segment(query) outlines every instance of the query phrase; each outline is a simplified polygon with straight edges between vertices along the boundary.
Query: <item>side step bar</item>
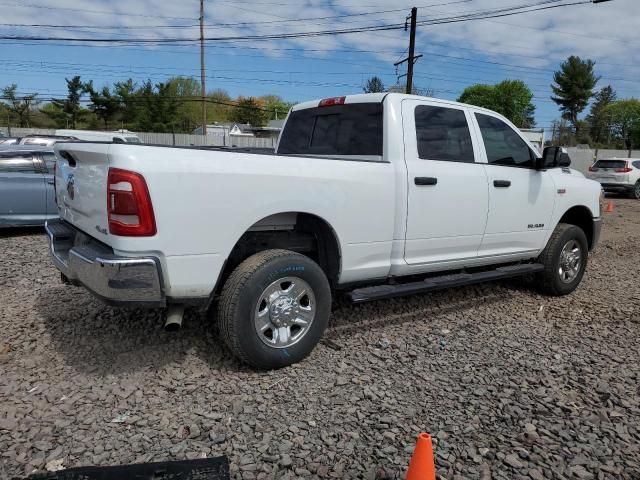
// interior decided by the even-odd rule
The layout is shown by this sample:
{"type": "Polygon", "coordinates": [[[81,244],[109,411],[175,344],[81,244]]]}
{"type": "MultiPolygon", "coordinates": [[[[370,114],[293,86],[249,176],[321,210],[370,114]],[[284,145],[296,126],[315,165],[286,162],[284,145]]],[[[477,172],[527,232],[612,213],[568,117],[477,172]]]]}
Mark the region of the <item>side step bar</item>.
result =
{"type": "Polygon", "coordinates": [[[499,267],[493,270],[471,273],[460,273],[431,277],[421,281],[401,284],[375,286],[356,289],[347,294],[353,303],[359,303],[408,295],[491,281],[520,276],[544,271],[544,265],[537,263],[533,264],[522,264],[499,267]]]}

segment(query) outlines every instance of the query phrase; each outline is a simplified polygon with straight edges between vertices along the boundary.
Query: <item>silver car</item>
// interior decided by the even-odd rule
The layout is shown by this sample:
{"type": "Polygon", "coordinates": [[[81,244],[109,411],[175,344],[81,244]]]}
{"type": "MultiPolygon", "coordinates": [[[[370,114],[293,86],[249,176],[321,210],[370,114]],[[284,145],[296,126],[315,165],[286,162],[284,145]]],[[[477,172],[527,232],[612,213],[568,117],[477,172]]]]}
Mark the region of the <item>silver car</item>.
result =
{"type": "Polygon", "coordinates": [[[0,149],[0,227],[31,226],[44,225],[46,220],[58,217],[54,193],[54,169],[56,158],[52,148],[17,146],[12,145],[0,149]]]}

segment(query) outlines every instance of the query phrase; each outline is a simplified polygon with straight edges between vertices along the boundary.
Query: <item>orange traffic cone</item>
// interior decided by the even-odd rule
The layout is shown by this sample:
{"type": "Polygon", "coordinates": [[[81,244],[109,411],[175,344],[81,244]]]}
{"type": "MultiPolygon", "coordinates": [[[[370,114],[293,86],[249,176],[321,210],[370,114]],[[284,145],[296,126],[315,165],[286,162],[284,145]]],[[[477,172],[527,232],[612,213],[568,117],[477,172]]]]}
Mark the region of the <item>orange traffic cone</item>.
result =
{"type": "Polygon", "coordinates": [[[435,469],[433,453],[432,442],[430,435],[426,433],[420,433],[418,436],[416,446],[409,465],[406,476],[406,480],[435,480],[435,469]]]}
{"type": "Polygon", "coordinates": [[[612,201],[610,200],[609,200],[606,207],[604,211],[606,213],[612,213],[614,210],[614,205],[612,201]]]}

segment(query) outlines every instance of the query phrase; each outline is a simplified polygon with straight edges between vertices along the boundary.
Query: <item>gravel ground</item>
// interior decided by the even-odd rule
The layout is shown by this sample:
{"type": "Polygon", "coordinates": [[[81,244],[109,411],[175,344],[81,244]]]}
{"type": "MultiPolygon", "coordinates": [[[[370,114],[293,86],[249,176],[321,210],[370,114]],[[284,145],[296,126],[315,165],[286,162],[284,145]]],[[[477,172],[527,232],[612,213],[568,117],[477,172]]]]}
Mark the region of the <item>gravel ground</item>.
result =
{"type": "Polygon", "coordinates": [[[26,475],[58,459],[67,467],[96,464],[109,465],[227,454],[230,459],[234,478],[402,478],[418,432],[427,431],[434,435],[437,473],[445,479],[640,479],[640,357],[637,336],[640,325],[640,202],[618,199],[615,212],[607,215],[602,244],[592,257],[581,288],[566,298],[548,298],[538,295],[523,281],[484,285],[359,306],[337,304],[326,340],[300,365],[262,374],[238,364],[220,345],[214,328],[203,315],[191,311],[181,332],[166,334],[156,312],[119,310],[102,305],[82,289],[61,285],[47,255],[46,241],[41,230],[2,232],[0,245],[0,479],[26,475]]]}

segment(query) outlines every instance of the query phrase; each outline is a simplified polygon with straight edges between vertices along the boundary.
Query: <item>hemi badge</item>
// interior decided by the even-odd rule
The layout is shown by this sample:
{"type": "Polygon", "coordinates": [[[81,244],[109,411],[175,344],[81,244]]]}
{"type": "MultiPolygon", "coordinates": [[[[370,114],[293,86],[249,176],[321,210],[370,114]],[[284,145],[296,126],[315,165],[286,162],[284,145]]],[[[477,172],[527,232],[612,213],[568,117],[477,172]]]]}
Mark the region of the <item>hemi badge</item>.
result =
{"type": "Polygon", "coordinates": [[[561,195],[566,193],[566,189],[562,188],[564,189],[558,189],[557,192],[558,194],[562,194],[561,195]]]}

